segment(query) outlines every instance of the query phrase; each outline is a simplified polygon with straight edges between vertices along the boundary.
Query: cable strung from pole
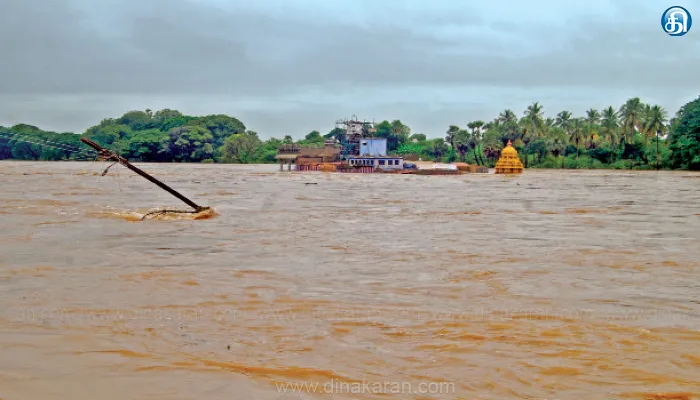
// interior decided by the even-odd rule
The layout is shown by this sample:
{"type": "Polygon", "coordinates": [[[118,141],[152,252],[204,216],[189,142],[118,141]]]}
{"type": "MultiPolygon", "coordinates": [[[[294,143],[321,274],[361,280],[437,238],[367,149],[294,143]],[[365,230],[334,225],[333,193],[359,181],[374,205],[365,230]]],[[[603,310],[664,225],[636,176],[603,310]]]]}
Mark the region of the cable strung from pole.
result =
{"type": "MultiPolygon", "coordinates": [[[[147,213],[140,219],[143,220],[151,215],[171,213],[192,214],[197,214],[203,211],[210,210],[210,207],[202,207],[193,202],[178,192],[131,164],[126,159],[111,151],[86,138],[81,137],[80,141],[89,145],[95,149],[95,151],[87,151],[74,148],[70,145],[12,132],[0,132],[0,138],[5,138],[9,141],[16,141],[55,149],[81,156],[87,159],[94,158],[95,161],[101,157],[106,161],[115,161],[105,169],[101,175],[106,175],[111,167],[117,164],[121,164],[162,188],[192,207],[194,211],[165,209],[147,213]]],[[[76,157],[72,160],[78,160],[76,157]]]]}
{"type": "Polygon", "coordinates": [[[43,139],[32,136],[25,136],[25,135],[12,132],[0,132],[0,136],[5,136],[12,140],[34,144],[41,145],[71,152],[82,153],[88,153],[84,150],[81,150],[77,147],[72,146],[68,144],[60,142],[56,142],[43,139]],[[27,138],[42,141],[40,142],[36,142],[28,140],[27,138]]]}
{"type": "Polygon", "coordinates": [[[22,138],[18,141],[23,141],[35,144],[45,144],[49,146],[69,151],[78,152],[82,152],[82,150],[79,150],[78,147],[69,145],[69,144],[61,142],[56,142],[44,139],[39,138],[34,136],[12,132],[0,132],[0,135],[6,136],[10,134],[10,138],[17,137],[22,138]],[[25,138],[29,138],[42,141],[44,143],[39,143],[31,142],[25,138]]]}
{"type": "Polygon", "coordinates": [[[84,158],[75,160],[83,160],[94,159],[98,157],[100,153],[90,150],[85,150],[63,143],[51,141],[31,136],[25,136],[25,135],[12,132],[0,132],[0,137],[4,137],[12,141],[17,141],[55,149],[75,154],[84,158]]]}

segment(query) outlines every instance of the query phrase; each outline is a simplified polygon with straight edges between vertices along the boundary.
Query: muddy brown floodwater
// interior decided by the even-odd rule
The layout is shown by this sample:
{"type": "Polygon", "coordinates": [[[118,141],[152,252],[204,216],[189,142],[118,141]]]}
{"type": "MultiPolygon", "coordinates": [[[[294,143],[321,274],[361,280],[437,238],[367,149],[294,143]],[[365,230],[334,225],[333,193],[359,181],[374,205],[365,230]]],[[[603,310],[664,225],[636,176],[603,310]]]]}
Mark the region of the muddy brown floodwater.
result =
{"type": "Polygon", "coordinates": [[[277,172],[277,166],[146,164],[140,166],[202,205],[213,206],[219,215],[202,221],[185,214],[140,222],[139,217],[154,208],[187,206],[121,166],[101,178],[102,163],[1,162],[0,173],[0,399],[138,399],[161,400],[198,399],[562,399],[692,399],[700,395],[700,175],[684,172],[649,172],[528,170],[517,178],[493,175],[431,176],[301,173],[277,172]]]}

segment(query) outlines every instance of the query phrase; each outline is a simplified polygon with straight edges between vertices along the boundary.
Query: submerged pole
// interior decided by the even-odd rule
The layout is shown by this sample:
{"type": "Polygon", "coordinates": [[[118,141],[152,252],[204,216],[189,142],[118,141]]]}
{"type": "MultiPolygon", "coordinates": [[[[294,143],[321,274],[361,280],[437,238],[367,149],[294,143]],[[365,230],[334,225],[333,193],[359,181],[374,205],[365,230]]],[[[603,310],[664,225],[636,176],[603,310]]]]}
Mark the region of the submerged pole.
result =
{"type": "Polygon", "coordinates": [[[148,180],[179,199],[198,212],[208,209],[208,207],[203,207],[198,205],[186,197],[150,175],[142,170],[133,165],[126,159],[102,147],[96,143],[86,138],[80,138],[81,141],[97,150],[101,156],[108,160],[112,160],[118,162],[134,172],[148,180]]]}

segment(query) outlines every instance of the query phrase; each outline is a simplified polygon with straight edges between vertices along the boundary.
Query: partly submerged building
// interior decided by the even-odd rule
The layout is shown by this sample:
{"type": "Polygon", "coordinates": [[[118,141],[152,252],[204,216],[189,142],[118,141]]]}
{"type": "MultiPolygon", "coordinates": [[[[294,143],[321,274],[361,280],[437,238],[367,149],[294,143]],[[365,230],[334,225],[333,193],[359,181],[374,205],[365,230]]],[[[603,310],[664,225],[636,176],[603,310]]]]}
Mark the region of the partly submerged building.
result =
{"type": "Polygon", "coordinates": [[[360,141],[360,145],[359,154],[366,156],[386,156],[387,152],[387,140],[383,138],[367,138],[360,141]]]}
{"type": "Polygon", "coordinates": [[[521,161],[518,156],[517,150],[512,146],[512,143],[509,139],[506,146],[501,152],[501,156],[497,162],[495,168],[495,174],[517,174],[523,172],[523,165],[521,161]]]}
{"type": "Polygon", "coordinates": [[[395,169],[404,169],[404,162],[403,158],[399,157],[378,156],[374,157],[366,156],[352,156],[347,160],[348,165],[352,167],[357,166],[369,166],[380,169],[384,169],[388,170],[395,169]]]}
{"type": "MultiPolygon", "coordinates": [[[[436,164],[426,168],[406,163],[404,157],[388,155],[388,143],[386,138],[376,137],[376,129],[373,123],[359,120],[354,116],[351,120],[340,120],[336,122],[335,136],[327,139],[322,147],[301,147],[296,144],[285,144],[280,147],[276,156],[280,163],[280,170],[284,170],[284,164],[287,163],[287,169],[291,171],[293,163],[296,171],[314,171],[364,173],[384,172],[395,173],[414,173],[426,175],[447,175],[460,174],[466,172],[477,172],[488,173],[488,168],[484,167],[465,165],[461,168],[455,165],[442,165],[436,164]]],[[[497,167],[497,171],[517,171],[518,166],[517,151],[514,160],[510,152],[515,150],[511,148],[504,150],[503,162],[497,167]]]]}
{"type": "Polygon", "coordinates": [[[374,169],[389,170],[399,170],[403,169],[404,159],[401,157],[387,155],[387,139],[383,138],[367,138],[361,140],[358,154],[349,155],[347,158],[347,166],[351,168],[360,167],[370,167],[374,169]]]}
{"type": "Polygon", "coordinates": [[[291,166],[298,159],[300,152],[300,147],[295,144],[282,144],[278,150],[278,154],[274,157],[280,162],[280,171],[282,171],[286,162],[289,171],[291,170],[291,166]]]}
{"type": "Polygon", "coordinates": [[[322,164],[339,162],[341,149],[334,141],[326,141],[323,147],[301,147],[296,144],[283,144],[278,150],[278,154],[274,157],[280,161],[280,170],[284,170],[284,165],[286,162],[289,170],[291,170],[291,165],[294,164],[297,170],[316,170],[322,164]]]}
{"type": "Polygon", "coordinates": [[[318,170],[344,172],[372,172],[396,170],[402,170],[404,166],[404,158],[397,156],[388,156],[387,151],[387,139],[374,137],[376,130],[373,123],[359,120],[354,116],[352,120],[341,120],[336,122],[336,128],[343,128],[343,133],[330,140],[326,141],[323,148],[311,147],[300,147],[296,145],[285,145],[281,146],[276,157],[280,162],[280,170],[283,170],[283,166],[286,161],[290,171],[292,161],[296,166],[295,170],[318,170]]]}

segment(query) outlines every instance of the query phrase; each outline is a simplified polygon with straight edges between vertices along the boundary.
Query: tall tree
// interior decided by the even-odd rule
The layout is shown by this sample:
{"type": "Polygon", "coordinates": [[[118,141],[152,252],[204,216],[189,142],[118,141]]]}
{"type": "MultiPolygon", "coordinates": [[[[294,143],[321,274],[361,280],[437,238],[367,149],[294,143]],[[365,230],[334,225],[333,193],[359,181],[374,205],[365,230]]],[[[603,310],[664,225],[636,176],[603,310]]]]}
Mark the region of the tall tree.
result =
{"type": "Polygon", "coordinates": [[[455,137],[459,131],[460,129],[458,126],[454,125],[450,125],[446,132],[446,135],[445,140],[451,147],[455,148],[455,140],[454,142],[455,137]]]}
{"type": "Polygon", "coordinates": [[[555,126],[560,128],[564,130],[569,138],[573,137],[573,129],[574,119],[569,111],[564,110],[558,113],[555,120],[555,126]]]}
{"type": "Polygon", "coordinates": [[[558,113],[555,120],[555,126],[561,127],[569,136],[570,134],[570,130],[572,119],[572,114],[568,111],[565,110],[558,113]]]}
{"type": "Polygon", "coordinates": [[[659,170],[659,146],[660,136],[666,132],[667,113],[660,105],[655,105],[649,109],[646,116],[647,117],[645,122],[644,131],[647,136],[652,135],[654,136],[656,143],[656,169],[659,170]]]}
{"type": "Polygon", "coordinates": [[[506,109],[499,115],[497,119],[500,125],[501,129],[503,129],[505,134],[507,135],[502,138],[504,146],[508,140],[515,142],[519,137],[519,132],[520,128],[518,123],[518,119],[514,112],[510,109],[506,109]]]}
{"type": "Polygon", "coordinates": [[[414,133],[416,134],[412,134],[409,138],[409,141],[414,142],[412,141],[419,142],[423,142],[427,140],[427,138],[425,134],[419,133],[414,133]]]}
{"type": "MultiPolygon", "coordinates": [[[[547,136],[545,140],[545,144],[547,149],[557,160],[564,151],[566,147],[569,142],[569,138],[567,132],[561,127],[557,126],[550,129],[547,136]]],[[[562,160],[562,169],[563,167],[563,158],[562,160]]]]}
{"type": "Polygon", "coordinates": [[[528,167],[529,153],[529,145],[532,141],[544,136],[545,128],[545,124],[541,105],[536,101],[525,110],[523,119],[521,121],[521,126],[523,131],[522,140],[525,146],[525,167],[528,167]]]}
{"type": "Polygon", "coordinates": [[[634,137],[636,133],[641,131],[640,126],[643,120],[644,114],[644,105],[638,97],[627,99],[625,104],[620,107],[619,113],[620,123],[622,130],[622,139],[624,139],[626,144],[630,144],[634,143],[634,137]]]}
{"type": "Polygon", "coordinates": [[[468,131],[464,130],[458,130],[452,137],[454,145],[455,150],[457,150],[460,155],[460,161],[465,163],[466,154],[469,148],[470,148],[470,144],[471,136],[468,131]]]}
{"type": "Polygon", "coordinates": [[[395,151],[401,145],[407,142],[411,134],[411,130],[410,127],[404,124],[399,120],[395,120],[391,122],[392,134],[387,144],[387,151],[395,151]]]}
{"type": "Polygon", "coordinates": [[[671,161],[672,167],[693,170],[700,170],[700,96],[697,99],[686,104],[679,110],[671,125],[669,140],[669,146],[672,151],[671,156],[671,161]]]}
{"type": "Polygon", "coordinates": [[[576,158],[578,161],[579,157],[580,144],[586,140],[585,120],[581,118],[576,118],[571,121],[570,142],[576,145],[576,158]]]}
{"type": "Polygon", "coordinates": [[[256,153],[259,151],[262,144],[258,136],[241,133],[232,135],[225,140],[222,151],[223,162],[244,163],[242,164],[254,162],[256,153]]]}
{"type": "Polygon", "coordinates": [[[440,159],[448,150],[447,144],[444,139],[440,138],[435,138],[437,139],[433,139],[432,144],[433,144],[432,148],[432,152],[435,158],[436,159],[440,159]]]}
{"type": "Polygon", "coordinates": [[[599,124],[601,119],[601,115],[599,111],[596,109],[592,108],[586,111],[586,122],[591,125],[595,125],[599,124]]]}
{"type": "Polygon", "coordinates": [[[483,137],[482,129],[485,125],[484,121],[478,120],[476,121],[468,122],[467,126],[471,132],[470,143],[473,143],[475,147],[472,149],[474,150],[475,162],[479,165],[483,165],[484,163],[482,158],[480,161],[481,145],[483,137]]]}
{"type": "Polygon", "coordinates": [[[598,110],[592,108],[586,111],[585,123],[586,139],[586,146],[588,149],[592,149],[596,147],[596,142],[598,138],[599,130],[600,114],[598,110]]]}
{"type": "Polygon", "coordinates": [[[609,142],[610,146],[610,158],[609,162],[613,162],[613,155],[615,152],[615,147],[619,138],[619,130],[618,115],[615,109],[611,105],[609,107],[603,110],[601,124],[601,136],[609,142]]]}

